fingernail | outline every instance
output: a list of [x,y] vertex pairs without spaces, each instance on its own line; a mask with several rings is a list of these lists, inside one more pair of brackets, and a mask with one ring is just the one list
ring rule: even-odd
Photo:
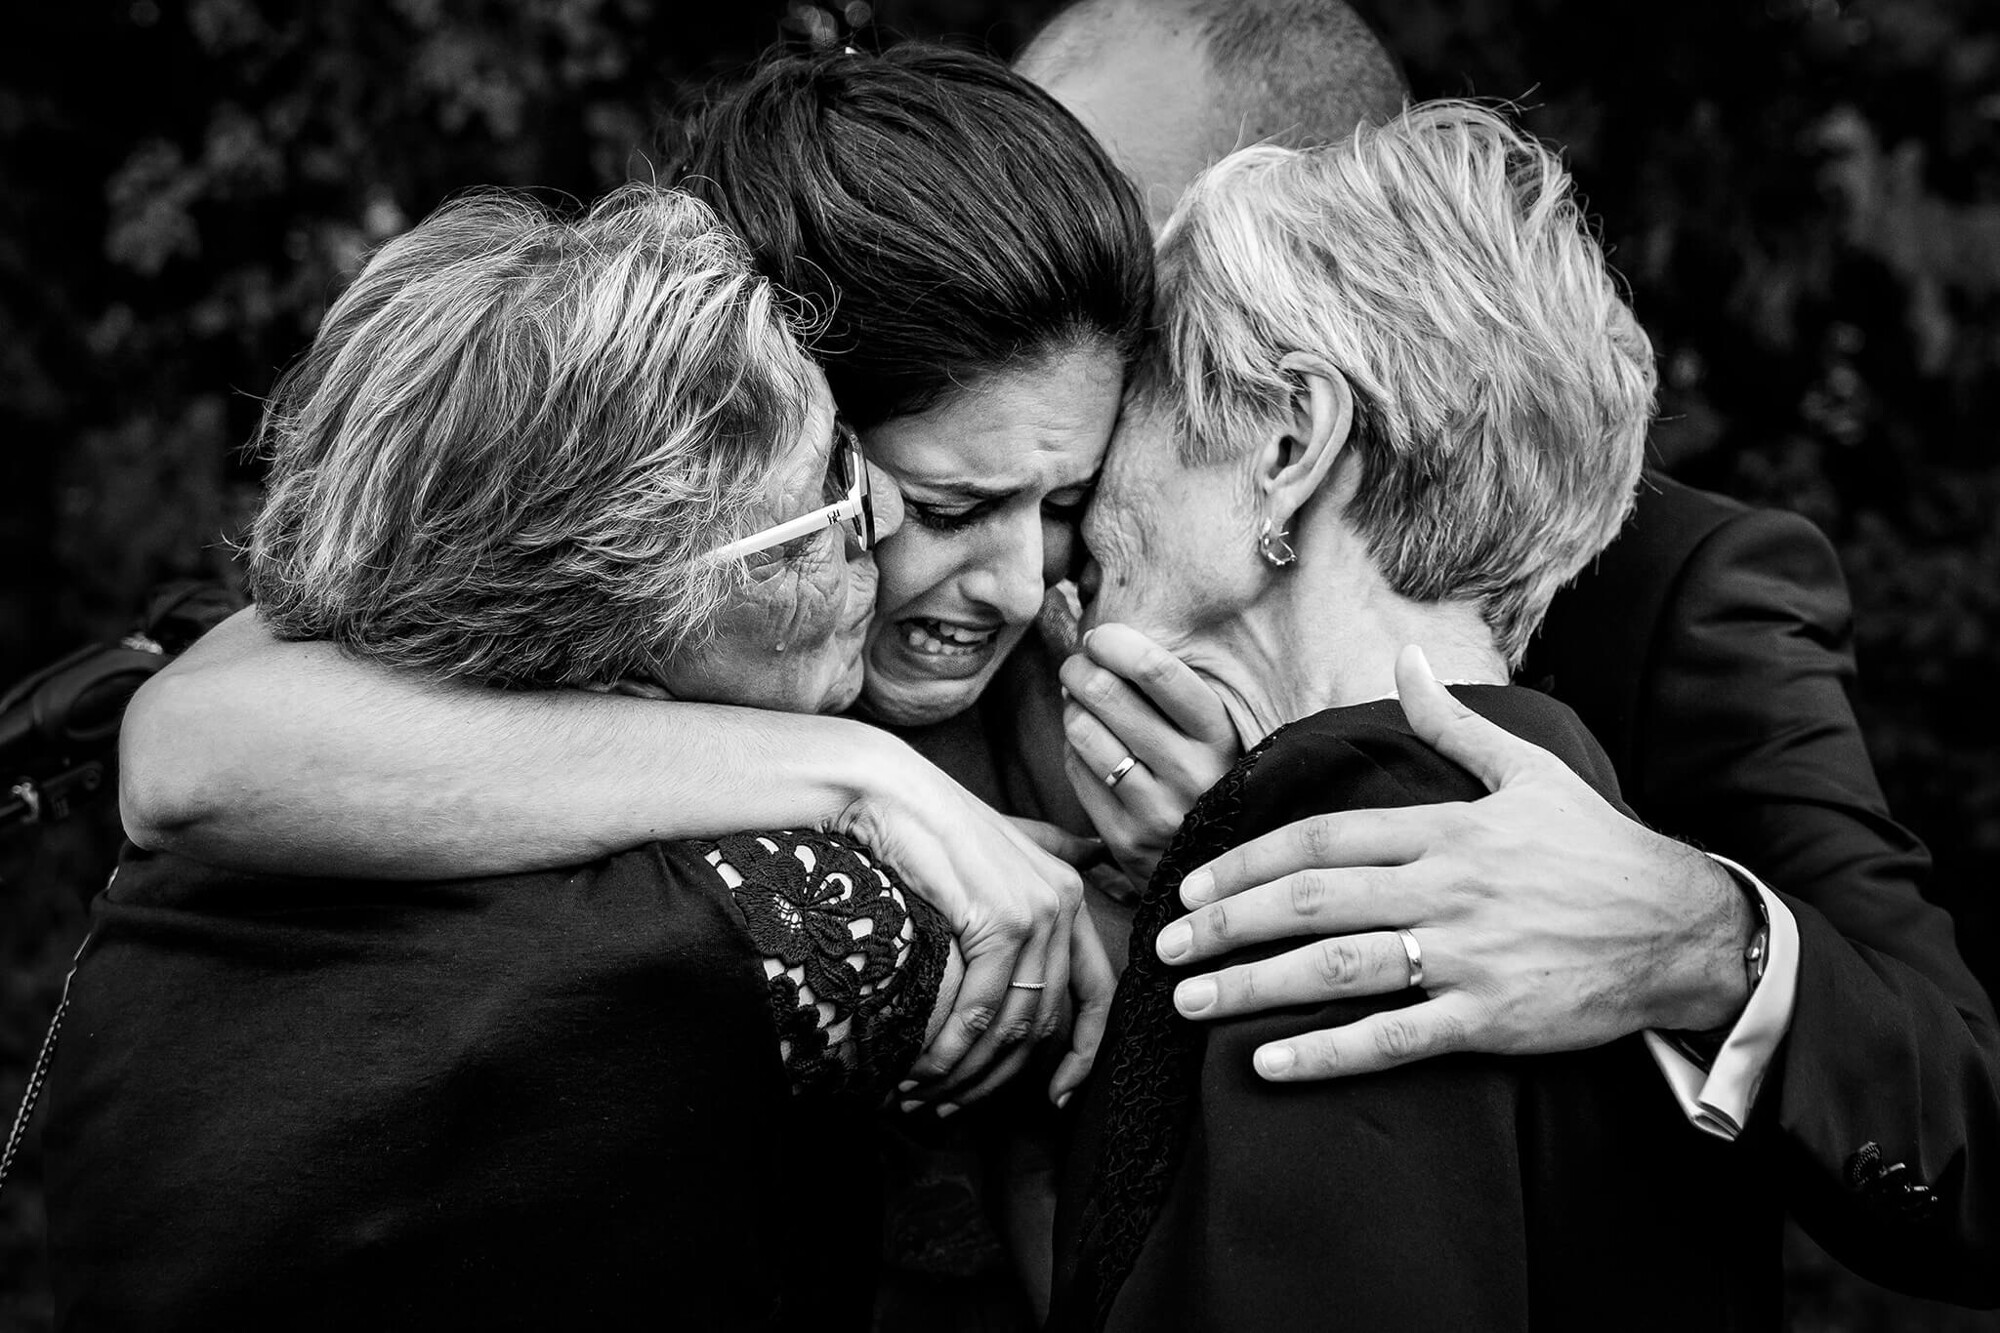
[[1291,1047],[1284,1045],[1272,1045],[1260,1049],[1255,1056],[1255,1063],[1260,1073],[1266,1076],[1279,1076],[1288,1071],[1296,1062],[1296,1055]]
[[897,1085],[897,1092],[906,1094],[915,1089],[918,1085],[918,1081],[914,1079],[909,1079],[902,1082]]
[[940,1119],[947,1118],[957,1112],[961,1108],[956,1104],[947,1102],[937,1105],[936,1114]]
[[918,1099],[907,1099],[899,1102],[899,1108],[902,1113],[912,1113],[924,1104]]
[[1186,954],[1192,946],[1192,928],[1184,921],[1174,921],[1161,930],[1157,938],[1156,951],[1163,960],[1174,961]]
[[1094,627],[1084,633],[1079,641],[1079,646],[1087,650],[1089,646],[1092,636],[1097,632],[1097,628]]
[[1176,1007],[1184,1014],[1192,1015],[1201,1013],[1211,1007],[1217,1000],[1218,990],[1216,983],[1209,978],[1197,978],[1183,983],[1176,989],[1175,996]]
[[1184,877],[1180,889],[1180,895],[1184,904],[1193,907],[1205,903],[1213,893],[1213,875],[1205,869],[1197,869]]
[[1072,1098],[1074,1094],[1074,1090],[1069,1090],[1064,1092],[1057,1097],[1055,1101],[1055,1106],[1059,1109],[1065,1109]]

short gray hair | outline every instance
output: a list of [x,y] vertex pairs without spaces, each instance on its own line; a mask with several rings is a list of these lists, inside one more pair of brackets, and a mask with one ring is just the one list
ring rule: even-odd
[[529,199],[495,194],[451,203],[381,249],[328,313],[311,348],[273,392],[258,437],[270,463],[267,496],[249,542],[251,584],[264,619],[283,637],[331,640],[370,658],[443,676],[521,687],[593,684],[652,672],[688,640],[705,634],[741,571],[706,554],[750,524],[774,459],[790,448],[805,420],[811,372],[784,304],[708,208],[681,192],[633,183],[572,221]]
[[1632,505],[1656,383],[1651,344],[1620,296],[1558,156],[1491,111],[1463,101],[1425,103],[1337,145],[1302,151],[1259,145],[1222,160],[1191,187],[1160,237],[1161,333],[1139,385],[1172,413],[1184,461],[1195,466],[1235,456],[1290,407],[1296,387],[1278,368],[1286,352],[1323,355],[1346,377],[1357,406],[1352,438],[1362,475],[1349,515],[1393,589],[1412,600],[1473,599],[1511,664],[1518,664],[1554,593],[1614,537]]

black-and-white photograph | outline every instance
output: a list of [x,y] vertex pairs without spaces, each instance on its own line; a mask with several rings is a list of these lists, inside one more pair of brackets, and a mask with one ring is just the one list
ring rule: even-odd
[[668,1328],[739,1333],[1397,1333],[1601,1330],[2000,1333],[2000,164],[2000,6],[1981,0],[573,0],[63,0],[12,15],[0,70],[0,1331]]

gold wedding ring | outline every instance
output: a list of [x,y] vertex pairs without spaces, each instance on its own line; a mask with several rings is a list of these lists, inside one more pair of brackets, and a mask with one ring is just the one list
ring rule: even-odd
[[1134,756],[1128,755],[1122,761],[1102,778],[1107,788],[1115,788],[1132,769],[1137,764]]
[[1402,945],[1407,960],[1408,972],[1407,987],[1414,988],[1421,986],[1424,979],[1424,965],[1421,947],[1412,931],[1405,928],[1397,928],[1394,933]]

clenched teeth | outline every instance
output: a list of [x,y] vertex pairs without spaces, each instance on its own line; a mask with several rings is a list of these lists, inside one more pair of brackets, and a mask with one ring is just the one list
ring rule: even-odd
[[995,638],[996,630],[975,630],[946,622],[929,619],[911,619],[903,622],[902,629],[906,645],[914,651],[935,655],[969,656],[985,648]]

